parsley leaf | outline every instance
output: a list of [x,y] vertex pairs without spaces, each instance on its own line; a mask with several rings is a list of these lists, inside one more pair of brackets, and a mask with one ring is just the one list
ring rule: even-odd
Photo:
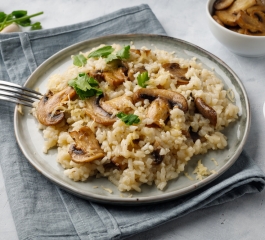
[[94,57],[92,58],[102,57],[106,57],[111,54],[114,50],[115,49],[111,47],[113,46],[105,46],[103,47],[98,49],[92,52],[88,55],[88,58]]
[[31,30],[37,30],[42,29],[41,23],[39,22],[37,22],[31,25]]
[[117,55],[113,54],[108,55],[108,58],[107,56],[106,61],[107,63],[117,59],[128,59],[130,56],[130,46],[128,46],[130,45],[126,46],[119,50],[116,54]]
[[122,48],[122,49],[117,52],[116,56],[121,59],[128,59],[130,56],[130,45],[128,45]]
[[79,73],[78,77],[75,79],[69,81],[68,84],[70,86],[74,88],[76,92],[82,100],[86,98],[91,97],[96,95],[97,96],[101,95],[104,92],[99,88],[97,88],[99,85],[97,81],[94,78],[90,77],[85,73]]
[[147,84],[146,82],[150,79],[148,76],[148,72],[146,72],[148,71],[144,72],[138,75],[137,77],[138,85],[144,88],[146,88]]
[[87,60],[84,55],[80,54],[78,55],[76,55],[72,56],[73,62],[74,65],[80,67],[84,66],[87,62]]
[[126,125],[138,124],[140,121],[139,117],[137,115],[131,114],[126,114],[122,112],[121,112],[116,115],[116,116],[122,120]]
[[105,59],[107,63],[112,61],[118,59],[118,57],[116,55],[112,54],[111,54]]
[[130,56],[130,46],[128,45],[119,50],[116,54],[113,54],[114,48],[111,47],[113,46],[105,46],[96,50],[88,55],[88,58],[92,57],[95,58],[100,57],[107,58],[105,59],[107,63],[112,61],[116,59],[128,59]]
[[25,10],[15,10],[17,11],[13,11],[12,14],[14,16],[16,17],[14,18],[19,18],[23,17],[27,15],[27,11]]

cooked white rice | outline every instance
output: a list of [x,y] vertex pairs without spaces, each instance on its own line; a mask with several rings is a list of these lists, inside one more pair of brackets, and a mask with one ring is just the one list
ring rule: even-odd
[[[195,58],[190,60],[178,58],[172,53],[157,49],[152,51],[148,56],[143,53],[140,57],[132,53],[128,61],[129,67],[133,69],[144,66],[150,77],[147,88],[162,88],[174,91],[181,94],[187,99],[189,110],[186,114],[176,107],[170,110],[169,120],[161,127],[149,127],[153,120],[146,117],[147,109],[150,104],[149,100],[141,101],[130,105],[131,113],[140,117],[140,123],[129,126],[119,119],[112,126],[104,126],[92,120],[85,112],[85,100],[76,99],[64,102],[64,109],[66,121],[55,126],[44,127],[43,134],[45,141],[44,152],[48,152],[50,148],[56,147],[58,151],[57,160],[65,170],[64,174],[74,181],[85,181],[91,176],[108,178],[121,191],[128,191],[132,190],[141,191],[141,185],[146,184],[150,185],[155,183],[158,189],[163,190],[169,180],[177,178],[193,155],[206,153],[210,149],[224,149],[227,145],[227,137],[220,131],[237,119],[238,109],[227,97],[227,92],[223,87],[222,81],[215,76],[214,72],[202,68],[201,64],[197,63]],[[87,163],[79,164],[72,161],[68,151],[70,146],[74,141],[68,132],[79,129],[83,126],[88,126],[94,133],[106,157]],[[104,58],[95,59],[90,57],[84,67],[70,66],[65,73],[51,76],[48,82],[47,88],[54,93],[58,92],[67,87],[69,79],[74,79],[81,71],[86,73],[96,70],[104,70],[106,63]],[[115,89],[111,87],[104,81],[100,82],[100,88],[107,94],[110,99],[124,95],[131,96],[141,87],[137,84],[137,72],[133,81],[127,80]],[[170,73],[160,65],[167,62],[177,63],[183,68],[188,68],[186,75],[190,80],[187,85],[176,86],[177,82],[171,79]],[[203,99],[205,103],[217,112],[217,123],[215,127],[211,125],[210,121],[194,110],[194,102],[191,97],[191,93],[194,98],[199,97]],[[161,144],[160,155],[165,156],[160,164],[154,164],[152,153],[154,149],[153,145],[157,140]],[[109,167],[112,158],[122,156],[127,167],[123,170],[117,167]],[[190,127],[202,137],[204,137],[204,142],[199,139],[194,142],[182,132],[188,131]],[[114,44],[113,47],[117,50],[122,47]]]

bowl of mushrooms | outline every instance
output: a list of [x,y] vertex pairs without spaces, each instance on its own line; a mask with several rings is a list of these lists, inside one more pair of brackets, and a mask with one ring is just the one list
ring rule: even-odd
[[209,28],[216,39],[231,51],[239,55],[249,57],[258,57],[265,56],[265,0],[208,0],[206,9]]

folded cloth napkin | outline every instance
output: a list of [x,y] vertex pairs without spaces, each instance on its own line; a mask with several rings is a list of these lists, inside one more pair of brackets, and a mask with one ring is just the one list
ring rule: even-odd
[[[13,120],[14,104],[0,102],[0,132],[1,140],[0,144],[1,154],[0,160],[9,201],[19,238],[24,239],[70,239],[121,239],[154,227],[198,209],[223,203],[232,200],[245,194],[261,191],[265,184],[265,175],[244,152],[240,156],[234,165],[224,174],[210,184],[184,197],[170,201],[165,204],[155,204],[151,206],[140,206],[136,208],[104,205],[91,202],[79,198],[60,189],[35,170],[23,156],[15,140],[13,129]],[[12,82],[23,84],[31,73],[46,59],[61,49],[75,43],[99,36],[112,34],[139,33],[165,34],[165,31],[150,9],[146,4],[124,9],[94,20],[68,26],[51,29],[25,33],[16,33],[0,35],[0,64],[1,68],[0,78]]]

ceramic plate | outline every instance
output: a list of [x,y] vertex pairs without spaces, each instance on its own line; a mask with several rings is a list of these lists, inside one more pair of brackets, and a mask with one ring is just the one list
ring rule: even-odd
[[[63,169],[56,161],[56,149],[50,150],[48,154],[44,154],[42,150],[44,143],[42,132],[38,130],[37,123],[33,116],[29,113],[31,109],[23,107],[24,115],[19,114],[15,109],[14,124],[15,132],[19,146],[26,157],[35,168],[46,177],[61,188],[81,197],[87,199],[99,202],[117,204],[140,204],[163,201],[182,196],[191,192],[209,183],[227,170],[235,161],[241,152],[249,131],[250,121],[250,117],[248,99],[242,83],[231,69],[219,59],[210,53],[194,45],[179,39],[172,38],[165,36],[136,34],[138,35],[113,35],[85,41],[74,45],[62,50],[54,55],[37,68],[37,70],[29,77],[24,86],[35,89],[39,88],[42,93],[46,93],[46,84],[50,75],[64,72],[68,66],[72,64],[71,56],[79,53],[80,51],[85,52],[101,44],[109,45],[115,43],[123,45],[127,45],[132,42],[138,48],[145,46],[151,49],[157,48],[176,53],[177,57],[188,59],[196,57],[198,62],[202,63],[204,68],[211,70],[214,69],[218,77],[223,80],[226,89],[232,89],[235,95],[235,104],[240,108],[238,121],[230,125],[224,132],[228,138],[228,147],[223,150],[214,151],[210,151],[203,156],[196,156],[191,159],[185,170],[191,174],[199,159],[203,158],[203,164],[217,172],[200,181],[190,180],[185,175],[180,175],[177,179],[169,181],[168,185],[164,191],[157,190],[156,186],[142,186],[142,193],[132,192],[132,197],[127,192],[122,195],[115,186],[106,179],[101,179],[91,178],[85,182],[75,182],[64,176]],[[102,188],[101,186],[112,189],[113,193],[111,194]],[[214,158],[218,161],[217,167],[211,159]],[[93,186],[99,186],[97,189]]]

